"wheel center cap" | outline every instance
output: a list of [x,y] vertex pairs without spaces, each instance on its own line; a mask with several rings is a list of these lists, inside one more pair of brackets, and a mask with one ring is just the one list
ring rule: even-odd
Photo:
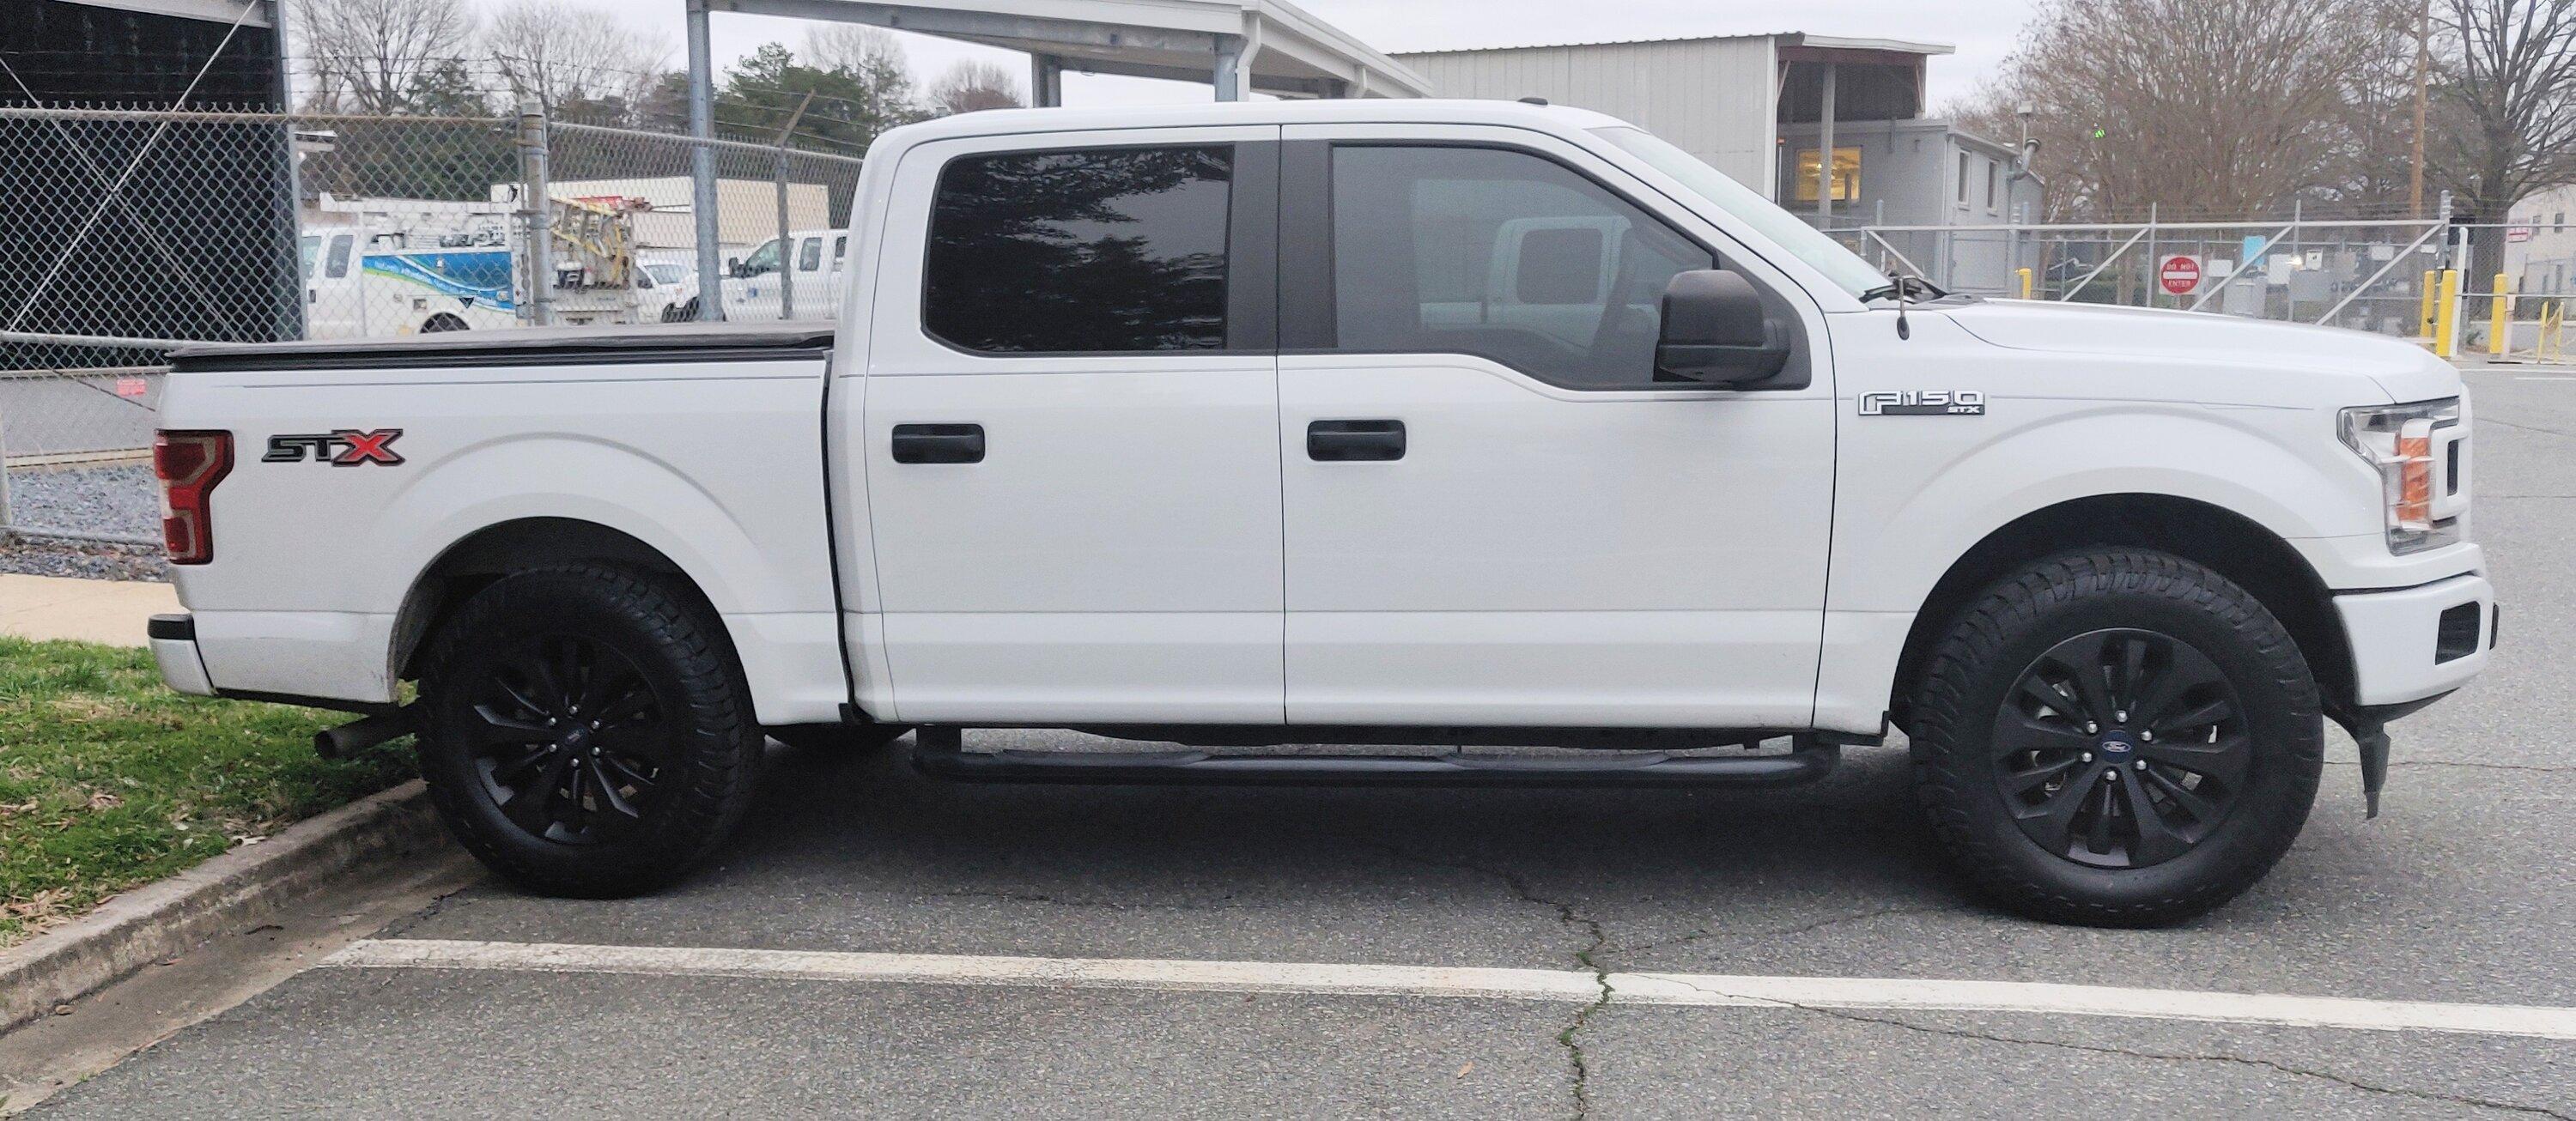
[[572,748],[580,748],[586,746],[591,737],[587,728],[573,728],[563,734],[561,742],[566,746]]
[[2104,755],[2119,758],[2125,758],[2134,751],[2134,745],[2124,733],[2112,733],[2101,738],[2098,745],[2099,749]]

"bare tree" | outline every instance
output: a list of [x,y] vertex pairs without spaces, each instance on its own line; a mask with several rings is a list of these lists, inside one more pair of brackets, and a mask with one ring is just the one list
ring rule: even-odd
[[294,29],[314,85],[311,101],[316,108],[371,114],[393,114],[406,110],[443,67],[452,67],[458,50],[474,33],[475,20],[461,0],[311,0],[294,5]]
[[667,42],[625,28],[609,10],[586,8],[561,0],[517,0],[495,15],[481,42],[516,99],[537,99],[551,115],[566,115],[623,124],[646,101],[670,53]]
[[2433,21],[2437,75],[2433,95],[2433,126],[2427,156],[2431,174],[2451,190],[2467,212],[2481,222],[2503,222],[2514,204],[2540,190],[2576,180],[2576,0],[2435,0]]
[[882,80],[888,77],[898,77],[908,85],[910,78],[905,52],[892,33],[882,28],[863,24],[842,23],[807,29],[800,54],[805,66],[850,77]]
[[994,63],[978,60],[963,60],[954,64],[927,89],[925,109],[935,115],[949,115],[984,110],[1022,107],[1024,103],[1016,80],[1010,71]]
[[2044,141],[2036,169],[2052,181],[2053,211],[2097,217],[2141,216],[2153,205],[2172,217],[2207,214],[2238,216],[2272,210],[2335,183],[2350,142],[2345,116],[2348,74],[2357,56],[2377,50],[2375,12],[2386,0],[2044,0],[2001,78],[1964,109],[1971,120],[2028,105],[2033,135]]

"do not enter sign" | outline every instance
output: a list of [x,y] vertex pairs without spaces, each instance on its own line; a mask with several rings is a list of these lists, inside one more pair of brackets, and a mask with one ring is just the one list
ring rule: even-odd
[[2203,273],[2201,264],[2197,258],[2185,255],[2176,255],[2163,260],[2159,270],[2161,286],[2168,293],[2177,296],[2187,295],[2194,291],[2201,281]]

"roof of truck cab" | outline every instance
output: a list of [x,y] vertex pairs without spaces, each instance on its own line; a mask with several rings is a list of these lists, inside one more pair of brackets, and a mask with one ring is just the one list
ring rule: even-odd
[[365,338],[248,343],[193,343],[169,351],[173,371],[379,368],[405,366],[525,365],[555,362],[638,362],[662,360],[701,360],[718,357],[821,357],[833,343],[834,325],[828,321],[734,322],[463,331]]
[[1333,99],[1235,102],[1092,108],[1057,107],[983,111],[954,115],[887,131],[876,143],[881,146],[901,147],[943,139],[1044,132],[1109,131],[1125,129],[1314,124],[1465,124],[1533,128],[1543,131],[1575,131],[1629,124],[1617,118],[1586,109],[1487,99]]

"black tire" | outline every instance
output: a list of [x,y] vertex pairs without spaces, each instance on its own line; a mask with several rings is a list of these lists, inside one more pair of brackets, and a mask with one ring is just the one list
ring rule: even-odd
[[1920,801],[1953,866],[1980,895],[2015,913],[2056,922],[2121,927],[2164,925],[2197,916],[2233,898],[2262,877],[2294,842],[2311,809],[2323,764],[2319,689],[2293,637],[2261,603],[2227,578],[2190,561],[2144,549],[2070,553],[2040,561],[1989,586],[1957,616],[1918,676],[1908,729]]
[[699,607],[650,578],[611,567],[578,565],[529,571],[502,578],[468,600],[434,640],[420,686],[426,728],[418,751],[430,794],[446,825],[464,847],[500,875],[531,890],[562,897],[609,898],[638,894],[674,882],[717,847],[743,815],[754,789],[763,744],[736,661],[720,624]]
[[913,729],[910,725],[876,723],[862,724],[818,724],[775,726],[766,729],[767,735],[797,750],[820,754],[847,755],[871,753],[891,744]]
[[461,318],[451,314],[441,313],[431,317],[420,329],[420,333],[443,333],[465,331],[470,329],[468,324]]

